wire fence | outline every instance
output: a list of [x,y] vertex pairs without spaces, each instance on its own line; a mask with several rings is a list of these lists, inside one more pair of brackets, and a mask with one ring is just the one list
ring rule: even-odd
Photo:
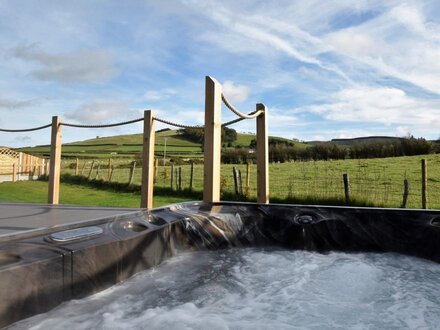
[[[316,203],[323,203],[334,200],[344,202],[345,194],[343,174],[347,173],[349,177],[350,200],[353,204],[383,207],[401,207],[403,198],[405,178],[409,183],[409,192],[406,208],[421,208],[422,192],[422,182],[420,166],[421,158],[427,158],[429,171],[427,188],[428,208],[440,208],[440,155],[421,156],[386,159],[306,162],[284,163],[271,163],[269,167],[270,179],[270,197],[280,200]],[[131,178],[132,184],[141,184],[141,178],[142,166],[138,161],[131,176],[133,161],[121,159],[117,161],[112,161],[110,171],[108,160],[80,160],[78,174],[94,179],[109,180],[110,173],[112,182],[128,183]],[[165,187],[183,191],[191,187],[191,167],[193,168],[192,189],[201,192],[203,188],[203,164],[186,165],[158,165],[155,169],[155,187]],[[233,173],[234,167],[241,176],[241,181],[237,176],[238,191],[243,200],[251,199],[255,200],[257,193],[257,169],[255,164],[235,164],[223,164],[221,168],[221,188],[223,193],[235,194],[237,190]],[[71,160],[63,160],[62,173],[75,174],[75,163]]]

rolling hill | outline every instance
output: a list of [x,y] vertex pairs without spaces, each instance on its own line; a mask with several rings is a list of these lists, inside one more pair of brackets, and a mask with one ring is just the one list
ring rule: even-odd
[[[126,157],[130,158],[139,154],[142,149],[142,134],[131,134],[129,135],[121,135],[95,138],[71,143],[62,144],[62,157],[68,157],[93,158]],[[155,141],[155,151],[159,154],[164,154],[166,149],[167,156],[181,158],[199,158],[203,156],[201,144],[190,141],[181,136],[177,130],[161,130],[156,132]],[[28,147],[17,149],[17,150],[28,153],[38,155],[42,155],[48,157],[50,153],[50,145],[41,145],[43,146]],[[254,134],[237,133],[237,140],[232,143],[232,147],[247,147],[255,136]],[[305,143],[293,142],[304,147]]]

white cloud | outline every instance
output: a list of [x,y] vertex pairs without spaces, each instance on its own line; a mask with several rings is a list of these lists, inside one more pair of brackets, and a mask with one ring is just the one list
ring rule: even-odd
[[35,101],[31,100],[18,100],[12,99],[0,98],[0,110],[1,108],[6,109],[13,109],[24,108],[35,104]]
[[167,89],[155,90],[151,90],[147,91],[144,95],[144,99],[147,101],[155,102],[164,100],[168,99],[177,94],[176,90],[169,88],[165,88]]
[[233,102],[240,103],[245,101],[249,98],[250,89],[249,87],[245,85],[235,84],[234,82],[227,80],[222,84],[223,88],[223,91],[226,97],[229,101],[235,103]]
[[125,117],[129,111],[127,105],[119,102],[107,100],[98,99],[82,105],[74,111],[70,112],[65,115],[67,118],[74,119],[80,122],[88,124],[106,124],[114,122],[114,117]]
[[331,102],[318,105],[314,105],[304,108],[311,112],[323,115],[327,119],[343,122],[378,123],[386,125],[405,125],[410,127],[414,125],[427,125],[432,131],[440,129],[440,100],[429,100],[419,99],[409,96],[401,89],[385,87],[377,87],[361,86],[354,88],[348,88],[335,93],[331,98]]
[[355,62],[359,62],[367,65],[378,71],[382,75],[389,76],[406,81],[434,93],[440,94],[440,82],[438,78],[440,74],[440,25],[432,21],[428,21],[421,9],[413,5],[402,4],[391,8],[378,17],[356,26],[327,34],[323,39],[333,47],[333,51],[348,56]]
[[60,54],[50,54],[37,48],[33,45],[29,46],[20,46],[15,48],[12,53],[14,57],[27,61],[36,62],[40,64],[42,68],[36,69],[31,73],[37,78],[46,81],[56,81],[72,83],[99,82],[104,82],[109,80],[117,75],[118,71],[115,66],[112,54],[108,51],[104,50],[93,50],[85,49],[68,53]]

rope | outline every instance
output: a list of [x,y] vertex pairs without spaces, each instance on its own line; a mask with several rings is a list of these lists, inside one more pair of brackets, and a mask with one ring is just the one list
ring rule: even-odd
[[245,119],[246,118],[238,118],[224,123],[223,122],[221,126],[224,127],[234,124],[241,121]]
[[188,129],[204,129],[204,126],[193,126],[181,124],[169,121],[156,117],[154,117],[154,120],[176,127]]
[[26,132],[39,130],[47,128],[52,126],[52,124],[48,124],[43,126],[33,128],[25,129],[1,129],[0,127],[0,131],[5,132]]
[[72,127],[81,128],[103,128],[119,126],[130,124],[142,121],[144,120],[143,116],[142,118],[140,118],[128,121],[115,123],[111,124],[93,125],[88,125],[76,124],[61,122],[61,124],[60,125]]
[[242,113],[232,106],[226,98],[222,92],[222,100],[227,107],[234,113],[238,116],[244,119],[253,119],[257,117],[261,114],[264,112],[261,110],[256,111],[249,114],[246,114]]

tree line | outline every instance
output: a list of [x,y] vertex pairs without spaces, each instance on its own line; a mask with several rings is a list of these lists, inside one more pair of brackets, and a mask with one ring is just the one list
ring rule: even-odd
[[[277,162],[323,160],[355,159],[376,158],[419,155],[440,152],[440,144],[435,144],[422,138],[409,137],[391,141],[356,142],[350,147],[339,145],[333,142],[327,142],[319,143],[309,147],[298,147],[293,142],[273,139],[269,139],[269,162]],[[227,148],[222,151],[222,159],[223,163],[238,163],[255,162],[256,158],[255,149],[257,143],[253,140],[248,148]]]

